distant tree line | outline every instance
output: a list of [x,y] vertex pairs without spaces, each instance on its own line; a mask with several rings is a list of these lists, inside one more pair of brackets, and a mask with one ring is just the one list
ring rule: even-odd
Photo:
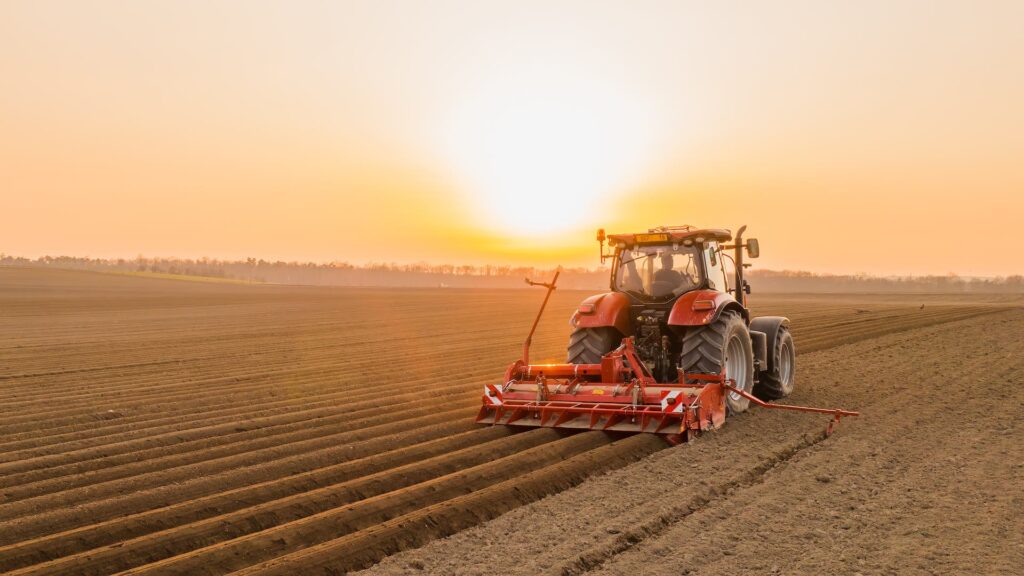
[[[554,274],[554,269],[520,266],[431,264],[426,262],[404,264],[380,262],[360,265],[344,262],[327,263],[271,261],[254,258],[243,260],[160,258],[139,256],[132,259],[109,259],[63,256],[44,256],[34,259],[0,254],[0,266],[22,266],[131,273],[151,273],[231,279],[247,282],[310,285],[409,287],[483,287],[501,288],[526,287],[523,278],[548,279]],[[847,275],[818,274],[800,271],[750,270],[747,276],[755,291],[774,292],[953,292],[1024,293],[1024,275],[988,278],[963,277],[952,274],[937,276],[880,277],[865,274]],[[592,268],[563,268],[558,287],[565,289],[599,290],[608,286],[608,268]]]
[[801,271],[750,270],[747,276],[754,289],[769,292],[832,292],[837,293],[864,292],[916,292],[952,293],[963,292],[992,293],[1024,293],[1024,275],[1015,275],[1004,277],[963,277],[955,274],[910,276],[876,276],[865,274],[842,275],[820,274]]
[[[459,287],[489,287],[502,288],[526,286],[523,278],[548,279],[555,270],[523,266],[434,264],[423,262],[407,264],[376,262],[359,265],[341,261],[327,263],[271,261],[254,258],[242,260],[164,258],[139,256],[133,259],[109,259],[65,256],[44,256],[33,259],[0,254],[0,266],[23,266],[117,272],[153,273],[231,279],[248,282],[305,285]],[[590,289],[608,282],[608,269],[564,268],[558,286],[569,289]]]

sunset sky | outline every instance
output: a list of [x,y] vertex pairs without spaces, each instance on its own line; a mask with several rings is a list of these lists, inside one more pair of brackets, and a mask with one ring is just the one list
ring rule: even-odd
[[1003,275],[1024,272],[1024,1],[1003,2],[486,2],[0,1],[0,252],[17,255],[261,257],[265,259],[597,265],[594,228],[632,232],[662,223],[749,228],[762,244],[760,267],[845,273]]

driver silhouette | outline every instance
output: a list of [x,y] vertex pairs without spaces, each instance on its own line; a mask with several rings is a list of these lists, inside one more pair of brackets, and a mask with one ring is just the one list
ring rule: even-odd
[[661,257],[661,269],[656,272],[654,276],[654,281],[670,283],[673,287],[681,285],[684,279],[680,272],[673,269],[673,256],[670,254],[663,254]]

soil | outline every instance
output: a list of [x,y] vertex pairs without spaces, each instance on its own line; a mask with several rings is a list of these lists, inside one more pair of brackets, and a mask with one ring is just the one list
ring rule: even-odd
[[[756,409],[687,445],[671,447],[660,437],[483,427],[473,424],[482,383],[492,381],[517,354],[542,294],[535,291],[313,288],[183,282],[54,270],[0,268],[0,572],[19,574],[226,574],[342,573],[381,562],[372,571],[394,573],[772,572],[863,573],[997,572],[1023,565],[1020,407],[1023,312],[1016,297],[795,295],[752,297],[755,314],[784,314],[793,319],[800,378],[791,402],[861,409],[862,417],[844,420],[833,437],[823,437],[824,417]],[[533,358],[561,361],[568,332],[565,319],[585,293],[557,291],[533,344]]]
[[760,409],[730,420],[723,429],[656,455],[418,550],[395,555],[361,575],[432,573],[485,574],[493,572],[480,558],[494,559],[507,574],[902,574],[1019,574],[1024,562],[1024,431],[1019,418],[1024,399],[1024,312],[1014,312],[916,330],[799,356],[800,379],[791,403],[856,407],[863,416],[843,420],[831,437],[824,438],[822,418]]

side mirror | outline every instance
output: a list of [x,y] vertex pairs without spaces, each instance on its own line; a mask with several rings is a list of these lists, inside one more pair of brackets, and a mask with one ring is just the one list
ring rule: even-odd
[[597,230],[597,233],[596,238],[598,242],[603,243],[606,239],[605,230],[602,228]]
[[753,259],[759,257],[759,248],[758,239],[752,238],[746,241],[747,252],[749,257]]

